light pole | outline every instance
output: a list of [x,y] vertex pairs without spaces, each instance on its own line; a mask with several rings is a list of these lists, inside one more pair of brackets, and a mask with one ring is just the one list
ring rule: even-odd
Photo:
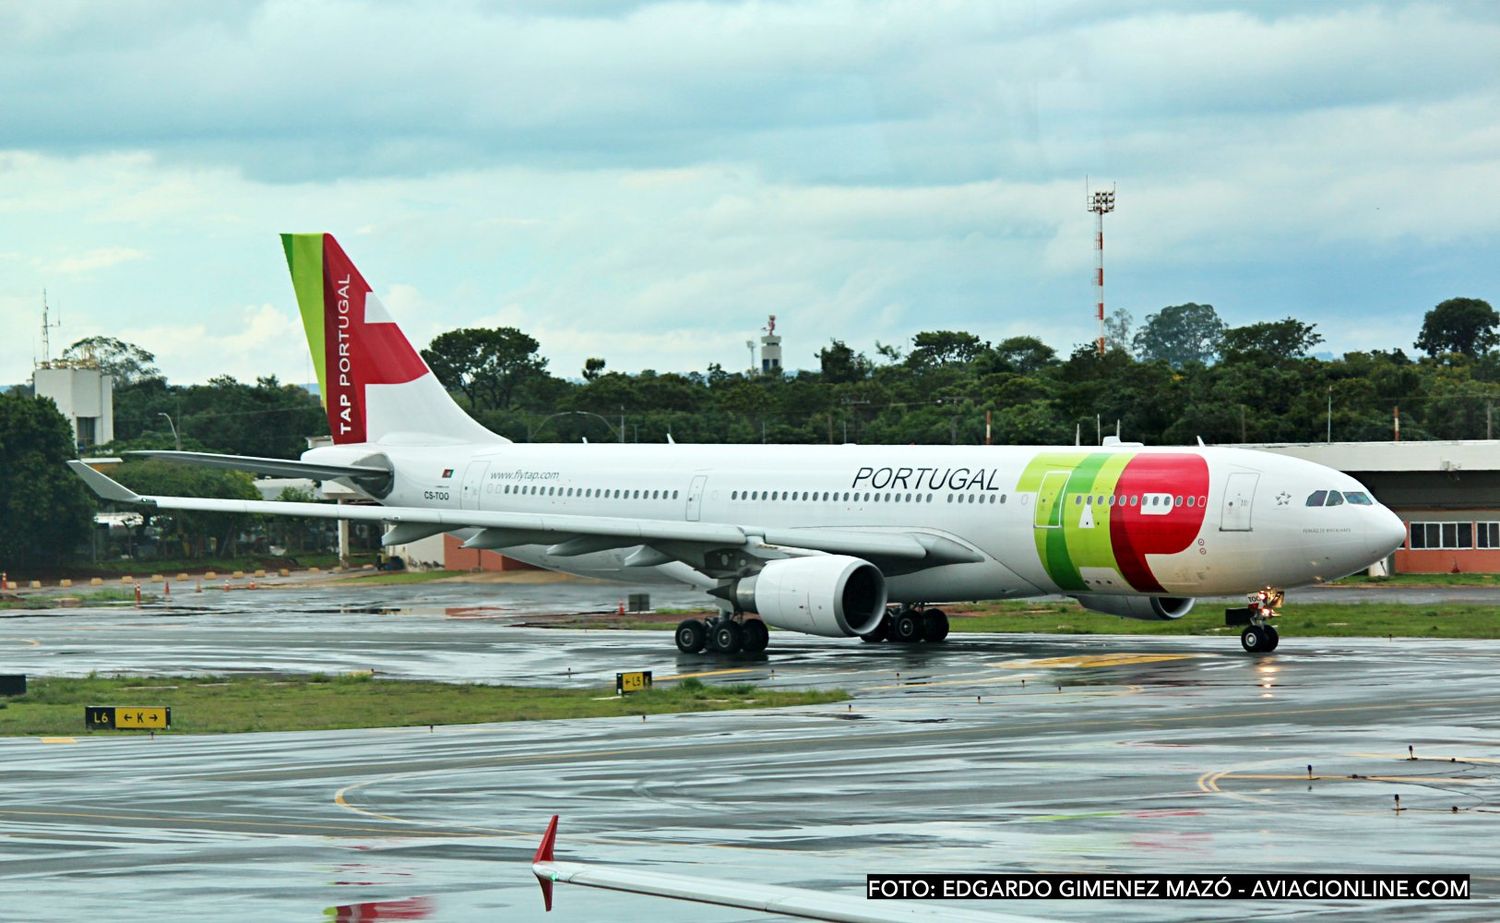
[[177,451],[181,451],[181,444],[180,437],[171,416],[165,412],[158,412],[157,416],[165,417],[173,434],[175,447]]

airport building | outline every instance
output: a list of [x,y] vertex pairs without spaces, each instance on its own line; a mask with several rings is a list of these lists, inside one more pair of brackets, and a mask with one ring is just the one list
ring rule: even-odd
[[45,362],[35,369],[33,381],[35,395],[40,398],[51,398],[69,422],[73,431],[76,444],[80,450],[113,442],[113,378],[91,363]]
[[1407,543],[1395,553],[1389,567],[1392,573],[1500,573],[1500,440],[1466,440],[1374,443],[1348,442],[1258,444],[1242,446],[1309,460],[1347,473],[1364,483],[1378,500],[1398,514],[1407,525]]

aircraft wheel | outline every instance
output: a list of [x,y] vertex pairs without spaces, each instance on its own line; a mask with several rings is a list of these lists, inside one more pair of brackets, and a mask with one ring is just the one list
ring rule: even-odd
[[713,652],[723,654],[734,654],[740,651],[744,640],[744,633],[739,624],[725,619],[712,629],[709,635],[709,646]]
[[708,630],[702,621],[698,619],[689,619],[681,622],[677,627],[675,634],[675,641],[680,652],[687,653],[698,653],[704,650],[708,639]]
[[769,638],[769,631],[764,621],[757,619],[747,619],[742,626],[743,639],[741,648],[744,652],[755,654],[764,652],[768,646]]
[[927,609],[924,614],[924,621],[922,635],[924,641],[936,643],[945,640],[949,633],[950,627],[948,618],[945,613],[938,609]]
[[860,635],[862,641],[868,643],[878,643],[888,640],[890,636],[892,619],[888,611],[881,619],[875,628],[870,632]]
[[900,643],[913,643],[922,639],[923,627],[917,613],[906,611],[895,616],[892,620],[890,632],[890,640]]
[[1269,650],[1271,646],[1270,640],[1264,629],[1255,625],[1249,625],[1243,631],[1241,637],[1242,646],[1247,653],[1261,653]]
[[1273,627],[1268,625],[1262,628],[1267,638],[1266,651],[1275,651],[1279,644],[1279,632]]

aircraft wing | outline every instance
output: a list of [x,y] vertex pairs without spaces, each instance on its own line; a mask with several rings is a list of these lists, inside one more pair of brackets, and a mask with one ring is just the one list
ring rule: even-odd
[[[953,540],[925,533],[883,532],[821,528],[766,528],[721,523],[444,508],[327,504],[140,495],[78,460],[67,463],[92,490],[105,499],[166,509],[387,522],[407,527],[410,534],[477,528],[484,531],[470,540],[471,547],[505,548],[526,544],[550,544],[548,554],[567,556],[633,546],[712,548],[769,547],[774,553],[808,551],[844,554],[901,565],[907,569],[983,560],[978,552]],[[684,559],[671,551],[663,551],[661,560]],[[423,525],[440,528],[421,531]]]
[[962,921],[997,923],[1045,923],[1037,918],[957,909],[946,903],[923,905],[888,900],[874,901],[859,897],[724,878],[702,878],[654,872],[637,867],[554,861],[554,850],[558,817],[554,815],[534,858],[531,868],[541,887],[546,911],[552,910],[553,884],[559,883],[715,905],[798,918],[846,923],[917,923],[921,921]]
[[242,471],[278,477],[296,477],[323,480],[344,477],[378,489],[388,483],[392,472],[385,468],[360,465],[336,465],[312,463],[294,460],[197,452],[164,450],[137,450],[125,454],[149,459]]

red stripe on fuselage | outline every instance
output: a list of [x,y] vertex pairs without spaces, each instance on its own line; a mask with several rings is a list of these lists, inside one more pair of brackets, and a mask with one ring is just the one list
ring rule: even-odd
[[[1116,562],[1123,577],[1136,591],[1162,593],[1167,592],[1152,572],[1146,559],[1147,554],[1175,554],[1187,549],[1199,533],[1205,517],[1205,510],[1201,504],[1207,497],[1209,485],[1208,467],[1203,457],[1187,454],[1142,454],[1127,462],[1115,490],[1124,497],[1166,494],[1185,498],[1182,506],[1174,506],[1165,514],[1147,515],[1140,505],[1114,508],[1110,517],[1111,542]],[[1187,496],[1194,497],[1194,505],[1187,506]]]

